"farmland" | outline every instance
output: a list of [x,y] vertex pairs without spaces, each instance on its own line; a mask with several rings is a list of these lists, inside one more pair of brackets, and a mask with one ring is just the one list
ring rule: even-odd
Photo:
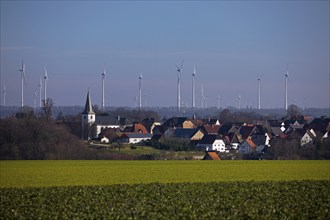
[[159,182],[157,183],[204,182],[250,181],[280,181],[303,180],[329,180],[330,176],[330,161],[0,161],[0,187],[40,187],[63,186],[96,185],[129,184]]
[[139,219],[217,219],[221,218],[236,219],[260,218],[265,219],[330,219],[330,161],[1,161],[0,171],[0,219]]

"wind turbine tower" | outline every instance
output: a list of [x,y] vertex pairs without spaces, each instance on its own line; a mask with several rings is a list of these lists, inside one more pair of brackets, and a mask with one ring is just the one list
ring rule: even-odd
[[6,106],[6,95],[7,89],[6,91],[6,86],[4,85],[3,89],[2,93],[3,91],[3,106]]
[[263,74],[259,75],[261,76],[258,75],[258,108],[260,111],[261,107],[261,80],[263,76]]
[[195,88],[196,74],[195,65],[194,68],[192,76],[192,107],[194,110],[195,106]]
[[238,108],[240,111],[241,107],[241,99],[242,99],[241,95],[239,95],[237,100],[238,102]]
[[181,81],[182,73],[183,61],[182,59],[181,65],[180,67],[176,66],[177,68],[178,77],[177,86],[177,107],[179,112],[180,112],[181,102]]
[[201,90],[201,107],[203,110],[204,107],[204,103],[205,105],[204,101],[205,103],[205,97],[203,84],[202,83]]
[[45,73],[44,78],[44,106],[46,106],[47,102],[47,81],[48,79],[47,70],[45,66],[45,70],[44,75]]
[[288,108],[288,90],[287,85],[288,87],[287,83],[289,75],[288,70],[287,71],[285,74],[285,110],[289,109]]
[[142,76],[142,72],[141,75],[139,77],[139,108],[141,111],[142,107],[142,81],[143,77]]
[[39,85],[38,83],[39,91],[39,106],[41,109],[42,105],[42,80],[40,76]]
[[36,102],[37,95],[37,92],[34,92],[34,112],[36,112],[36,104],[37,100]]
[[217,108],[219,111],[220,107],[220,103],[221,97],[220,94],[217,98]]
[[25,106],[24,105],[24,84],[26,87],[25,72],[25,65],[23,59],[22,62],[22,66],[20,70],[19,70],[21,73],[21,107]]
[[105,67],[104,70],[102,74],[101,73],[102,77],[102,108],[104,111],[105,107],[105,93],[104,88],[105,90],[104,86],[106,74]]

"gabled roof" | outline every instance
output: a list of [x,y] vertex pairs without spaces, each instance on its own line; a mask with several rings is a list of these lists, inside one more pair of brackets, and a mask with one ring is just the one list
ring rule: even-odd
[[218,133],[224,135],[228,135],[228,134],[232,128],[233,126],[233,124],[225,123],[227,124],[222,125],[219,130]]
[[213,151],[208,151],[210,152],[206,152],[205,157],[204,155],[203,160],[221,160],[221,159],[217,153]]
[[239,131],[240,135],[241,133],[242,139],[247,139],[250,135],[252,132],[254,128],[254,126],[246,125],[244,127],[244,125],[240,127]]
[[188,119],[185,117],[173,117],[169,119],[164,123],[165,128],[166,127],[182,127],[183,123]]
[[96,115],[95,123],[99,125],[119,125],[119,121],[115,118],[111,116]]
[[248,137],[246,140],[246,141],[250,146],[252,148],[256,148],[257,146],[253,141],[251,137]]
[[255,145],[259,146],[264,145],[265,145],[266,141],[266,136],[264,135],[258,134],[260,135],[253,135],[251,138],[251,139]]
[[229,133],[226,137],[228,141],[230,144],[233,143],[239,143],[240,142],[239,139],[235,133]]
[[121,136],[122,133],[121,132],[118,128],[107,128],[103,129],[99,135],[99,137],[104,137],[104,136],[108,138],[113,135],[115,134],[117,136]]
[[85,108],[83,114],[95,114],[92,109],[92,105],[90,96],[90,92],[88,90],[86,101]]
[[173,136],[177,138],[189,138],[189,139],[194,136],[199,129],[191,128],[178,128],[174,130]]
[[204,135],[203,137],[199,142],[199,144],[212,144],[216,141],[214,140],[217,140],[217,135]]
[[273,135],[278,137],[279,136],[283,133],[280,127],[271,127],[271,130]]
[[137,123],[136,123],[131,126],[126,127],[124,130],[124,132],[140,133],[148,133],[146,129],[143,124]]
[[309,129],[313,129],[315,131],[325,133],[330,123],[330,118],[316,118],[307,125],[305,127]]
[[208,134],[218,134],[219,130],[221,126],[219,125],[205,125],[203,126],[202,127],[203,131],[204,131]]
[[156,125],[153,129],[153,133],[157,133],[157,134],[161,133],[162,135],[165,131],[165,129],[163,125]]
[[147,118],[143,119],[141,123],[143,124],[150,134],[151,131],[151,128],[154,123],[155,123],[155,119],[153,118]]

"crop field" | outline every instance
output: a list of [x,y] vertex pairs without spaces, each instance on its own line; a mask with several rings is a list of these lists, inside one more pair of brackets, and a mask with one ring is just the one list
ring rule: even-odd
[[0,161],[0,219],[261,219],[330,219],[330,161]]
[[251,181],[279,181],[302,180],[330,180],[330,161],[49,161],[0,161],[0,187],[39,187],[62,186],[99,185],[124,184],[151,183],[156,182],[160,183],[201,182]]

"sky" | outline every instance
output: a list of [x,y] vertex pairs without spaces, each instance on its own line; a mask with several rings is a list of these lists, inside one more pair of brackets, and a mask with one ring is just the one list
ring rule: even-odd
[[201,89],[203,85],[207,107],[216,106],[220,96],[220,107],[238,106],[238,97],[241,96],[241,107],[257,108],[258,88],[257,76],[263,74],[261,85],[261,108],[284,108],[285,72],[289,71],[288,90],[288,102],[303,107],[329,107],[329,87],[330,83],[329,58],[329,1],[137,1],[1,1],[0,26],[1,104],[3,106],[3,89],[6,85],[6,106],[19,106],[21,102],[21,75],[19,71],[23,59],[26,67],[26,86],[24,86],[24,105],[33,106],[35,91],[39,95],[38,81],[44,74],[45,66],[48,72],[47,95],[58,106],[84,105],[88,88],[90,92],[92,103],[101,106],[102,94],[102,71],[106,68],[105,97],[107,106],[135,106],[138,93],[138,76],[143,75],[142,104],[148,106],[176,106],[177,88],[177,76],[176,65],[180,65],[183,59],[181,94],[182,104],[190,107],[192,102],[192,76],[194,65],[196,69],[196,106],[201,108]]

